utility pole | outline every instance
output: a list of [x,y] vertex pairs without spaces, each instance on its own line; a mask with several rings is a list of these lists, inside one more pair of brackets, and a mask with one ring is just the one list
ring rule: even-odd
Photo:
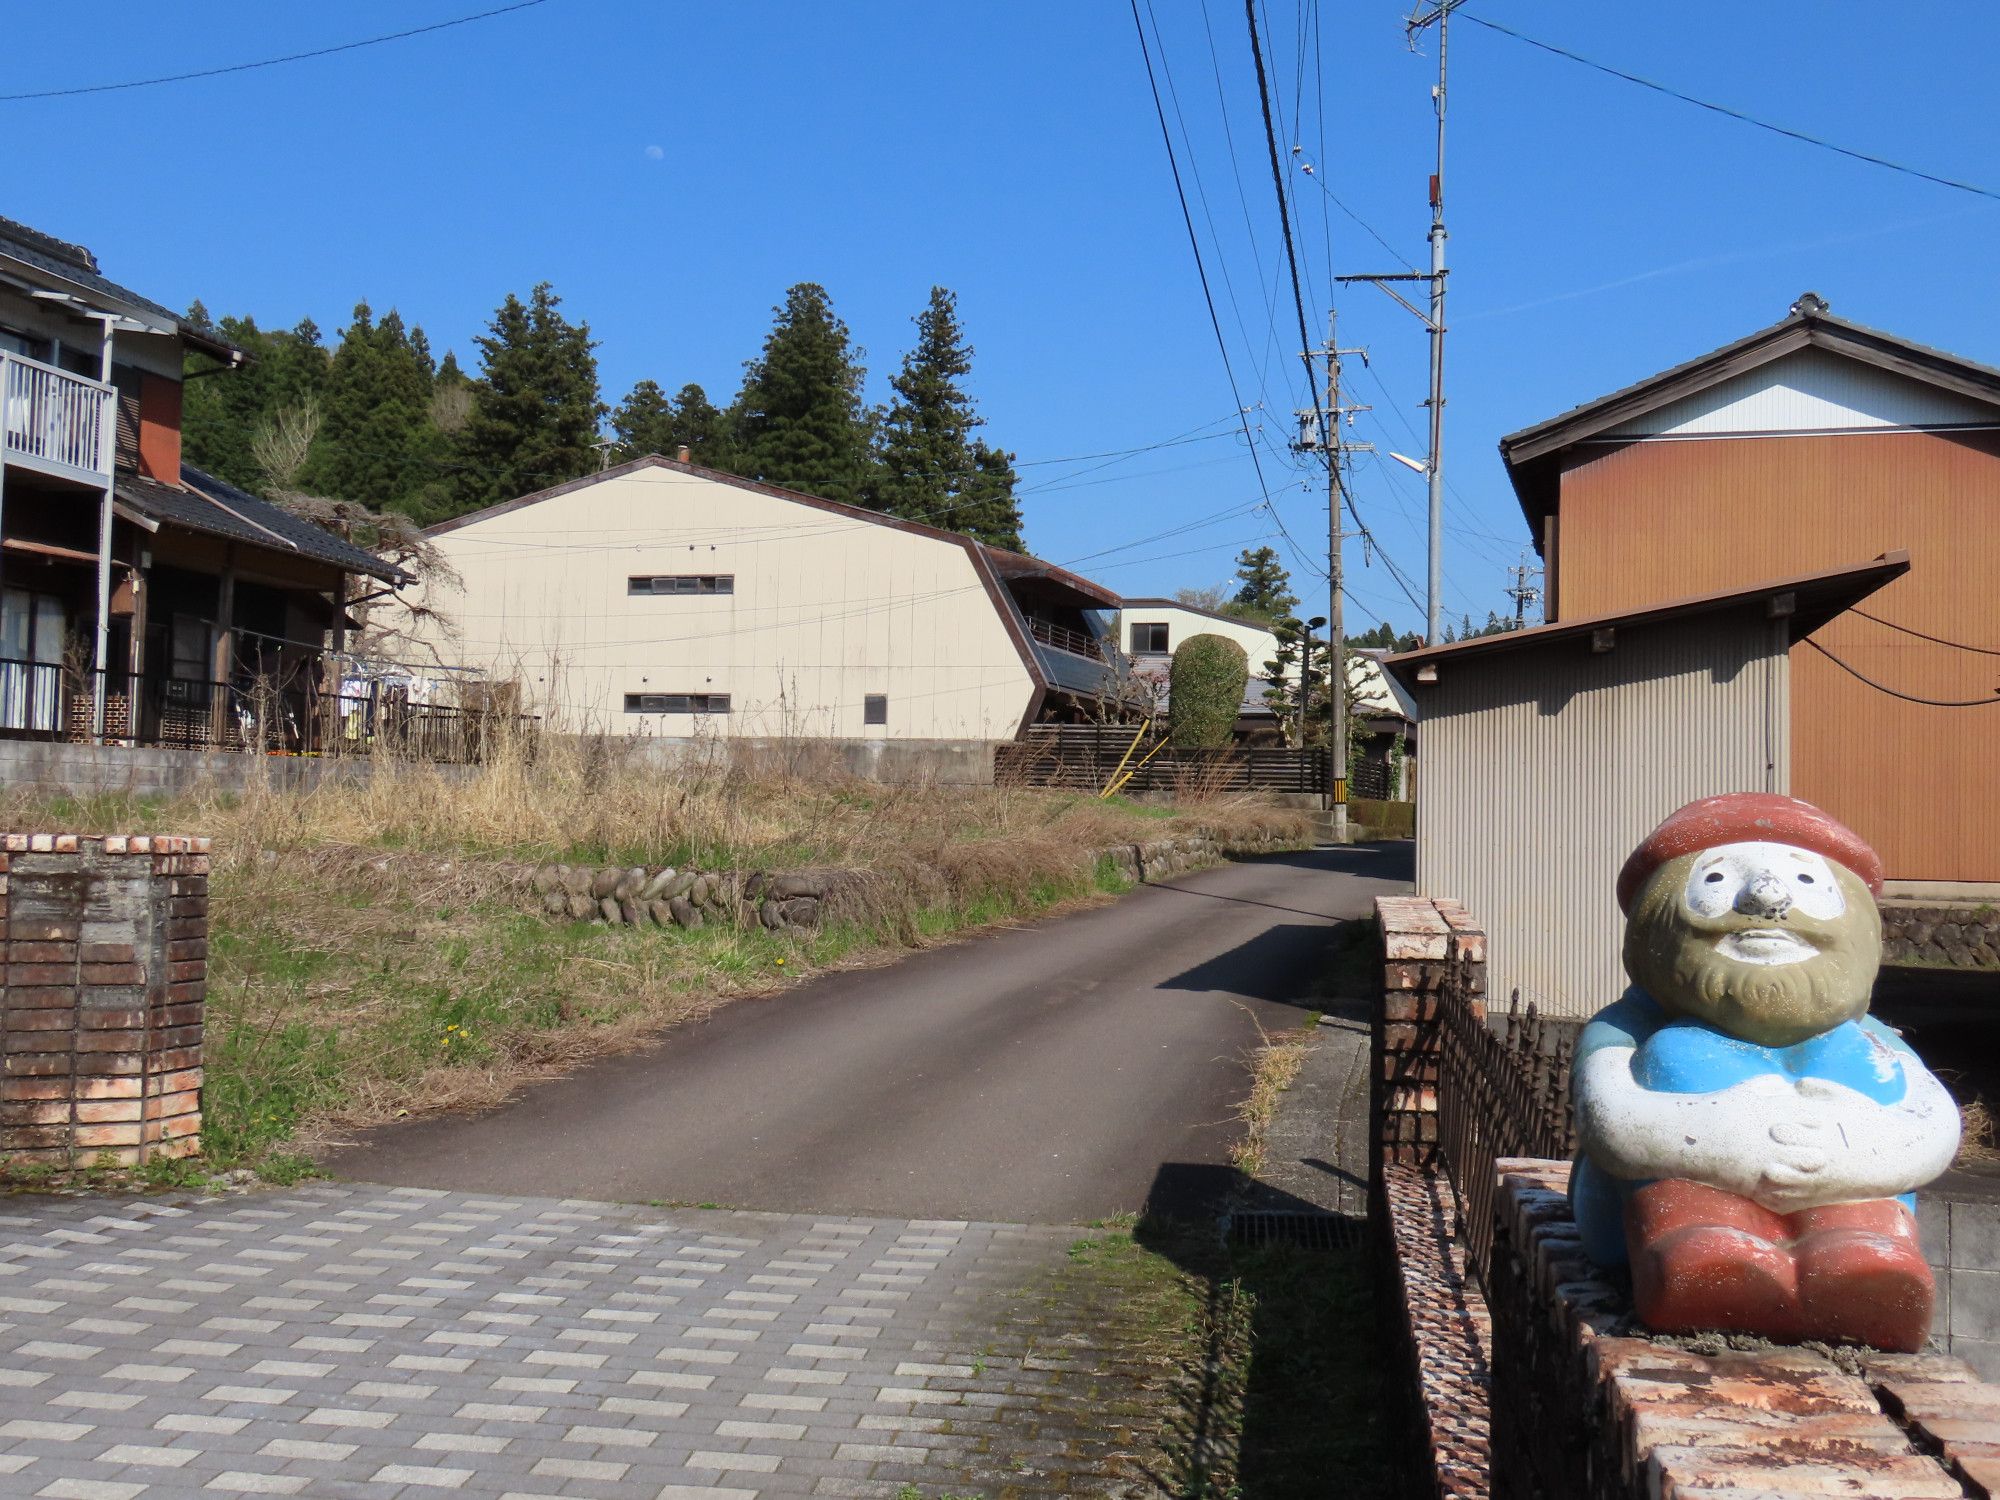
[[[1326,361],[1324,411],[1326,427],[1317,437],[1327,462],[1329,519],[1328,560],[1329,595],[1328,650],[1331,731],[1327,796],[1332,815],[1334,841],[1344,843],[1347,820],[1347,743],[1346,654],[1344,644],[1344,537],[1341,517],[1346,498],[1348,453],[1372,450],[1372,444],[1348,442],[1343,435],[1343,425],[1353,413],[1371,409],[1362,405],[1341,404],[1341,359],[1353,354],[1368,362],[1365,348],[1340,348],[1337,339],[1337,312],[1328,310],[1328,339],[1322,352]],[[1316,351],[1306,351],[1308,364]]]
[[[1443,502],[1442,439],[1444,396],[1443,369],[1445,324],[1446,240],[1443,206],[1445,148],[1447,27],[1449,14],[1466,0],[1436,0],[1426,8],[1421,7],[1407,18],[1406,31],[1413,49],[1418,33],[1435,23],[1438,29],[1438,76],[1432,92],[1436,122],[1435,170],[1428,183],[1431,212],[1429,272],[1339,276],[1336,281],[1374,283],[1427,326],[1430,347],[1429,410],[1429,452],[1425,465],[1428,493],[1427,643],[1435,644],[1440,639],[1442,618],[1442,524]],[[1390,283],[1423,282],[1429,285],[1428,313],[1404,297]]]
[[1516,630],[1523,627],[1526,606],[1541,599],[1542,590],[1530,580],[1538,577],[1542,571],[1529,563],[1529,549],[1523,548],[1519,565],[1509,571],[1514,582],[1505,592],[1514,600],[1515,608],[1514,618]]

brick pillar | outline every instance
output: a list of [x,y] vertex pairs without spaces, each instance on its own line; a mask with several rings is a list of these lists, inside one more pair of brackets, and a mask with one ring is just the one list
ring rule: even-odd
[[1455,978],[1465,1002],[1484,1020],[1485,936],[1460,903],[1450,899],[1422,897],[1378,897],[1375,904],[1382,963],[1382,985],[1371,1023],[1371,1131],[1378,1162],[1432,1166],[1437,1143],[1438,1007]]
[[0,1157],[67,1168],[89,1167],[106,1155],[124,1165],[198,1153],[209,855],[207,838],[9,833],[0,860],[0,935],[5,941],[4,979],[0,979]]

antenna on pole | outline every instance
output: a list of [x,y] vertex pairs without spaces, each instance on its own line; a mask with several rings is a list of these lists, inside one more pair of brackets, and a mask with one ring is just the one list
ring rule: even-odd
[[[1426,325],[1430,340],[1429,451],[1424,467],[1428,491],[1428,544],[1427,640],[1433,644],[1440,638],[1442,614],[1442,541],[1443,485],[1442,462],[1443,372],[1447,235],[1443,213],[1445,148],[1447,27],[1449,15],[1466,0],[1437,0],[1412,12],[1405,22],[1409,45],[1415,51],[1417,35],[1435,23],[1438,30],[1438,76],[1432,92],[1436,122],[1435,170],[1429,180],[1431,266],[1429,272],[1339,276],[1336,282],[1366,282],[1376,285]],[[1403,296],[1391,283],[1420,281],[1429,285],[1428,313]]]

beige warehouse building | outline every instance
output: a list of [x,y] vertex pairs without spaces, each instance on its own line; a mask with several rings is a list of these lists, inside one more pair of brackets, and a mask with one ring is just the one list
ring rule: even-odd
[[653,455],[437,525],[429,534],[463,583],[423,599],[443,620],[413,626],[444,657],[520,683],[530,707],[564,728],[675,737],[1008,740],[1037,719],[1066,717],[1112,687],[1114,647],[1095,611],[1117,607],[1115,594],[1053,565],[944,531]]

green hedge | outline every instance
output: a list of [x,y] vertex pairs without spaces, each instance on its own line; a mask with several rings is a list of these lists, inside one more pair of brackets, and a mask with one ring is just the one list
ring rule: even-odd
[[1219,748],[1230,744],[1249,675],[1246,652],[1232,640],[1205,633],[1185,639],[1173,653],[1170,672],[1170,740],[1178,748]]

